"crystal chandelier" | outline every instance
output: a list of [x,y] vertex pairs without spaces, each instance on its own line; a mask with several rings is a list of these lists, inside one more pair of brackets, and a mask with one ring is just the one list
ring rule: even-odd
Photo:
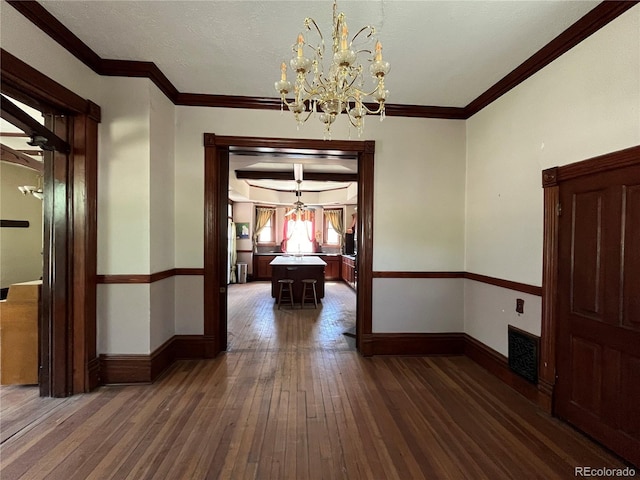
[[[349,41],[345,13],[337,13],[337,6],[334,0],[333,9],[332,48],[331,66],[325,71],[325,41],[314,19],[307,17],[304,21],[305,28],[312,31],[312,24],[319,36],[318,46],[307,44],[302,34],[298,35],[297,41],[292,47],[293,57],[290,61],[291,68],[295,73],[295,83],[287,82],[286,63],[281,64],[281,80],[275,83],[275,89],[281,94],[281,109],[285,104],[293,114],[299,126],[306,122],[312,115],[319,111],[318,119],[325,124],[325,138],[331,137],[331,126],[340,113],[346,113],[351,125],[357,129],[359,137],[363,131],[365,114],[380,115],[380,121],[384,119],[385,103],[388,92],[385,88],[384,79],[390,68],[388,63],[382,60],[382,45],[378,40],[375,44],[375,52],[364,48],[376,31],[373,26],[362,27]],[[366,90],[363,74],[364,67],[356,62],[358,56],[364,52],[374,56],[370,60],[369,71],[377,84],[370,91]],[[365,104],[366,97],[371,97],[378,106],[371,109]],[[363,45],[359,47],[354,46],[356,40],[363,33]],[[305,47],[313,53],[310,59],[305,55]],[[291,91],[295,96],[290,102],[286,97]]]

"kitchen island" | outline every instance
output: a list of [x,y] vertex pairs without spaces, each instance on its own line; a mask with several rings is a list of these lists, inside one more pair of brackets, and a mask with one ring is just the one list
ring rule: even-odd
[[290,279],[294,280],[293,288],[294,302],[301,303],[302,291],[303,287],[302,282],[303,279],[313,279],[317,280],[316,287],[316,292],[318,299],[324,298],[325,272],[326,262],[317,256],[278,256],[269,263],[272,269],[272,297],[277,298],[279,290],[278,280],[283,279]]

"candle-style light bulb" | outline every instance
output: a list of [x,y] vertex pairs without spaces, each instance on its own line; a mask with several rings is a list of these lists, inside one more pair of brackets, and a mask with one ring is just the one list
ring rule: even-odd
[[281,79],[283,82],[286,81],[286,68],[287,70],[286,63],[284,62],[282,62],[281,67]]
[[342,28],[341,43],[341,48],[342,52],[347,50],[347,46],[348,30],[346,23],[344,23]]
[[377,41],[375,47],[375,61],[377,62],[381,62],[382,60],[382,46],[380,41]]
[[297,48],[297,54],[298,58],[302,58],[303,56],[303,52],[304,38],[302,34],[300,33],[298,36],[297,43],[298,47]]

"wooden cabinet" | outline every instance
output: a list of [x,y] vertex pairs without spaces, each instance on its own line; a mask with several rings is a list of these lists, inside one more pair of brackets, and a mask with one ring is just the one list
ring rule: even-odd
[[[253,255],[253,280],[272,280],[272,268],[270,264],[272,260],[277,257],[274,255]],[[325,280],[339,280],[342,278],[341,273],[341,255],[320,255],[319,257],[327,263],[325,270]]]
[[273,255],[253,255],[253,280],[271,280],[272,276],[272,268],[270,262],[277,256]]
[[324,255],[319,257],[327,263],[325,270],[325,280],[341,280],[341,270],[340,272],[341,264],[341,256],[337,255],[330,256]]
[[38,333],[39,303],[42,280],[13,284],[9,289],[7,300],[0,302],[0,362],[2,366],[0,373],[0,384],[4,385],[17,384],[38,384]]
[[346,256],[342,256],[341,269],[341,274],[342,280],[355,289],[357,281],[356,260],[352,258]]

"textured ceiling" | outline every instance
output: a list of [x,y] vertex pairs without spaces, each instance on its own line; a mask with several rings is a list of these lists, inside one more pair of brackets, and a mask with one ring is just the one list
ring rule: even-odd
[[[41,1],[42,5],[102,58],[147,61],[154,62],[180,92],[265,97],[277,97],[272,83],[280,78],[279,64],[291,56],[291,48],[306,16],[313,17],[327,38],[331,22],[332,1],[111,1],[91,0],[87,1]],[[533,1],[405,1],[399,0],[359,1],[341,0],[337,10],[345,12],[351,33],[368,24],[375,27],[383,44],[385,58],[392,66],[386,83],[390,93],[389,102],[396,104],[464,107],[598,4],[598,1],[537,0]]]

